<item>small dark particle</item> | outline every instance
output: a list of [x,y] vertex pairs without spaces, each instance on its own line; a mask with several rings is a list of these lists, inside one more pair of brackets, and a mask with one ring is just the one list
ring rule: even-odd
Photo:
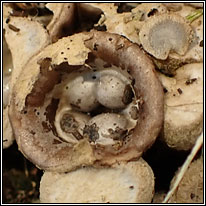
[[174,93],[173,96],[176,96]]
[[151,9],[147,16],[150,17],[150,16],[154,16],[158,11],[158,10],[154,8],[152,9]]
[[99,45],[95,43],[93,49],[95,51],[97,51],[97,46]]
[[96,79],[96,76],[92,76],[92,79]]
[[21,30],[13,25],[9,24],[8,25],[9,29],[10,29],[15,32],[19,32]]
[[3,142],[7,142],[8,140],[9,139],[4,139]]
[[61,52],[61,54],[64,54],[64,52]]
[[64,58],[64,60],[67,60],[67,58]]
[[133,189],[134,189],[134,186],[131,186],[128,188]]
[[188,79],[185,83],[186,85],[190,85],[191,84],[197,80],[197,78],[191,78],[193,79]]
[[29,132],[33,135],[37,134],[32,130]]
[[69,46],[67,49],[68,50],[70,50]]
[[77,105],[81,104],[81,99],[77,99],[76,105]]
[[38,113],[37,111],[37,115],[40,115],[39,111]]
[[163,89],[164,93],[167,93],[169,91],[164,87]]
[[125,130],[121,128],[117,127],[116,127],[114,131],[112,128],[108,129],[109,135],[108,137],[112,138],[113,140],[117,140],[124,141],[128,133],[128,130]]
[[135,79],[133,77],[131,84],[133,87],[135,84]]
[[10,20],[9,16],[6,20],[7,25],[10,21]]
[[25,109],[24,114],[27,114],[27,111]]
[[194,199],[195,198],[195,194],[191,193],[191,196],[190,194],[191,199]]
[[109,38],[109,41],[112,41],[112,38]]
[[182,94],[183,92],[179,87],[177,90],[179,94]]
[[66,86],[66,90],[68,90],[68,86]]

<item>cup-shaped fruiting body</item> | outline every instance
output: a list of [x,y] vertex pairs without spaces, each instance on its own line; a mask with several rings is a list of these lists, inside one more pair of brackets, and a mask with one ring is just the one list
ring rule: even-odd
[[[126,39],[118,35],[105,32],[92,31],[87,33],[81,33],[64,38],[55,43],[48,46],[40,53],[32,59],[22,72],[18,82],[13,91],[10,110],[10,117],[20,151],[39,168],[46,170],[63,172],[72,170],[82,165],[112,165],[119,161],[128,161],[135,158],[139,158],[144,150],[150,147],[155,140],[161,128],[163,119],[163,89],[155,73],[153,64],[145,54],[141,51],[137,45],[133,44]],[[78,72],[77,79],[89,68],[91,71],[90,80],[97,85],[103,75],[119,73],[115,78],[119,81],[124,81],[124,88],[129,84],[129,89],[121,90],[119,96],[124,96],[129,99],[126,103],[126,108],[112,109],[102,105],[88,112],[82,111],[71,104],[72,95],[67,99],[67,94],[66,85],[71,83],[66,79]],[[121,120],[119,128],[115,127],[110,128],[106,122],[103,123],[109,132],[104,134],[112,133],[108,140],[113,138],[113,141],[119,144],[99,144],[96,140],[98,135],[94,132],[92,137],[88,138],[88,121],[83,130],[83,138],[79,140],[75,138],[72,139],[76,141],[70,141],[61,137],[61,133],[55,126],[57,118],[63,106],[71,108],[74,116],[74,126],[78,119],[75,115],[80,113],[88,115],[94,119],[102,113],[118,113],[114,115],[124,116]],[[99,127],[94,122],[92,128],[94,131]],[[79,91],[78,83],[73,89]],[[93,94],[98,98],[98,91]],[[131,111],[135,111],[135,115],[131,115]],[[61,117],[58,122],[61,127]],[[95,74],[93,81],[91,74]],[[119,123],[116,119],[113,123]],[[86,74],[84,80],[88,79]],[[67,115],[63,120],[67,120]],[[99,89],[96,85],[95,90]]]
[[197,137],[201,134],[203,127],[203,63],[194,63],[185,65],[177,70],[176,76],[172,77],[168,77],[162,74],[159,74],[159,77],[165,89],[165,108],[164,123],[164,127],[161,133],[161,138],[168,146],[178,150],[190,150],[196,142]]
[[180,3],[181,9],[173,13],[182,16],[190,25],[190,26],[194,32],[194,35],[192,39],[191,38],[191,43],[187,51],[184,55],[180,55],[174,52],[170,52],[166,60],[162,60],[154,58],[153,59],[154,62],[159,70],[160,70],[164,73],[171,75],[175,75],[175,71],[181,66],[190,63],[196,63],[203,62],[203,15],[203,11],[195,9],[195,8],[189,6],[181,5]]
[[124,164],[115,165],[109,168],[97,168],[89,167],[81,168],[71,172],[67,173],[63,173],[45,172],[42,177],[40,184],[40,199],[41,203],[111,203],[150,203],[152,199],[154,192],[154,175],[152,170],[148,164],[142,159],[138,160],[140,161],[135,161]]
[[148,20],[143,26],[140,31],[139,35],[141,43],[143,47],[147,52],[155,57],[155,58],[163,60],[167,58],[171,50],[181,55],[184,55],[187,51],[190,44],[193,36],[193,32],[191,27],[190,26],[183,17],[180,16],[175,14],[166,14],[168,13],[156,16],[155,16],[148,19]]

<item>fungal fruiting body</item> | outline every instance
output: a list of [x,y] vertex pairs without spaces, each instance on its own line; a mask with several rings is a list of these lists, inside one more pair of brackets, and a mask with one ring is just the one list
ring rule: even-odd
[[20,151],[38,167],[45,170],[63,172],[72,170],[82,165],[111,165],[119,161],[127,161],[141,156],[142,152],[152,145],[156,138],[162,125],[163,117],[163,90],[159,81],[154,72],[154,67],[152,63],[140,49],[126,39],[118,35],[105,32],[92,31],[87,33],[81,33],[64,38],[55,43],[48,46],[40,53],[30,60],[29,64],[24,68],[19,79],[20,84],[16,83],[11,100],[10,117]]
[[178,150],[188,150],[192,148],[197,138],[201,133],[203,128],[203,68],[203,63],[196,63],[192,64],[187,64],[176,70],[176,75],[173,77],[168,77],[162,74],[159,74],[160,81],[161,81],[165,89],[165,107],[164,124],[164,128],[161,133],[161,138],[168,146]]
[[41,203],[87,203],[150,203],[152,199],[154,191],[154,175],[152,170],[148,164],[147,164],[141,157],[139,161],[133,161],[126,163],[117,164],[111,167],[107,168],[96,168],[90,167],[80,168],[74,171],[66,173],[45,172],[42,177],[40,184],[40,199]]
[[170,51],[173,51],[181,55],[184,55],[187,51],[190,44],[193,36],[193,32],[191,28],[184,18],[178,15],[174,14],[162,14],[162,15],[151,17],[144,25],[141,29],[139,35],[141,43],[142,44],[144,49],[150,54],[154,56],[155,58],[165,60],[168,56]]

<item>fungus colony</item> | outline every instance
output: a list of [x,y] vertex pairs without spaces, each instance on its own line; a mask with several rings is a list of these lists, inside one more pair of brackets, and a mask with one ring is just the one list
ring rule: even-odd
[[[117,4],[109,3],[8,3],[4,5],[3,23],[5,40],[11,53],[11,57],[4,52],[13,62],[13,70],[9,75],[5,72],[8,65],[4,64],[4,138],[3,145],[5,149],[12,144],[14,137],[21,153],[38,168],[45,171],[41,181],[40,190],[40,202],[45,203],[118,203],[151,203],[154,196],[155,178],[152,168],[143,158],[145,153],[153,148],[153,144],[157,139],[178,152],[183,150],[190,151],[195,144],[197,137],[202,133],[203,117],[202,107],[203,103],[203,67],[202,58],[203,54],[202,13],[202,5],[196,4],[172,3],[121,3]],[[202,199],[198,195],[197,202]],[[188,186],[190,193],[192,188]]]

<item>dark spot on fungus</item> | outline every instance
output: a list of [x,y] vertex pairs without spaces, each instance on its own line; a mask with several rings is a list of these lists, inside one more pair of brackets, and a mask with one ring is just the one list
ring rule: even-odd
[[109,38],[109,41],[112,41],[112,38]]
[[158,11],[158,10],[154,8],[152,9],[151,9],[149,13],[146,15],[149,17],[155,15]]
[[203,40],[201,40],[199,44],[200,47],[203,47]]
[[76,130],[79,126],[78,122],[74,119],[73,115],[69,114],[70,113],[65,113],[62,117],[60,123],[61,129],[66,133],[71,133],[75,131],[73,130]]
[[179,87],[177,90],[179,94],[182,94],[183,92]]
[[33,135],[37,134],[32,130],[29,132]]
[[164,86],[163,89],[164,93],[167,93],[168,91]]
[[191,199],[194,199],[195,198],[195,194],[191,193],[190,195]]
[[3,142],[7,142],[8,140],[9,139],[4,139]]
[[9,24],[8,25],[9,29],[10,29],[15,32],[19,32],[21,30],[13,25]]
[[64,54],[64,52],[61,52],[61,54]]
[[10,21],[10,20],[9,16],[6,20],[7,25]]
[[123,96],[122,101],[125,105],[129,104],[132,100],[134,96],[131,86],[129,84],[125,86],[124,92]]
[[99,44],[95,43],[93,49],[95,51],[97,51],[97,47],[98,45]]
[[131,186],[128,188],[133,189],[134,189],[134,186]]
[[95,142],[99,137],[99,133],[98,132],[99,128],[97,127],[96,123],[91,124],[93,125],[85,125],[84,129],[83,130],[83,137],[87,139],[91,142]]
[[128,132],[128,130],[125,130],[121,128],[117,127],[116,127],[114,131],[112,128],[108,129],[109,134],[108,137],[114,139],[112,140],[117,140],[124,141],[126,136],[127,136]]
[[186,85],[190,85],[191,84],[197,80],[197,78],[191,78],[193,79],[188,79],[185,83]]

